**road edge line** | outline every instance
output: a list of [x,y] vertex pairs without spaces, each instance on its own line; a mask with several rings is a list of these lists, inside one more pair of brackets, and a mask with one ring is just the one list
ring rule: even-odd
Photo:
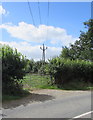
[[87,112],[83,114],[73,117],[73,119],[82,117],[89,114],[93,112],[93,111],[88,111],[90,112]]

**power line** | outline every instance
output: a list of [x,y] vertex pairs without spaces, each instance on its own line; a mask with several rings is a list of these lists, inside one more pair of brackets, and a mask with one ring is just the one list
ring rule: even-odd
[[41,17],[40,6],[39,0],[38,1],[38,6],[39,14],[40,24],[42,24]]
[[29,1],[27,0],[29,8],[30,14],[32,18],[33,24],[35,27],[35,23],[34,18],[32,12],[32,11]]
[[47,27],[49,23],[49,13],[50,7],[49,0],[48,1],[48,8],[47,19]]
[[47,8],[48,6],[47,17],[47,22],[46,20],[47,24],[46,22],[47,27],[46,34],[46,39],[45,37],[46,41],[48,37],[48,31],[49,19],[49,15],[50,7],[49,0],[48,1],[48,5]]

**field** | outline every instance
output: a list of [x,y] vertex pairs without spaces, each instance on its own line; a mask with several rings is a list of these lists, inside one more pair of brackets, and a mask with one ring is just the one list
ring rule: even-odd
[[50,76],[46,75],[41,75],[43,76],[36,74],[28,74],[24,77],[23,81],[24,89],[28,90],[37,89],[56,89],[71,90],[93,90],[93,85],[92,85],[89,83],[85,83],[82,81],[83,82],[74,81],[76,82],[73,81],[69,83],[62,86],[60,87],[62,88],[60,88],[55,85],[51,85],[51,83]]
[[56,89],[58,88],[54,85],[51,85],[51,83],[50,76],[48,75],[44,75],[32,74],[28,74],[24,77],[23,81],[24,89],[29,89],[27,90],[31,89],[29,90],[34,89]]

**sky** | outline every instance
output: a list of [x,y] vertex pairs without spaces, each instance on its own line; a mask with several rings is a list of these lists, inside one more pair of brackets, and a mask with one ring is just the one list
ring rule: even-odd
[[[77,40],[78,40],[80,35],[80,31],[86,31],[85,27],[83,23],[83,22],[88,21],[91,17],[91,2],[42,2],[15,2],[3,2],[0,6],[0,17],[2,20],[0,26],[0,31],[2,31],[2,36],[0,40],[0,43],[9,45],[13,48],[17,48],[19,52],[20,52],[24,55],[26,55],[28,59],[41,60],[42,58],[42,51],[40,48],[41,45],[41,48],[44,43],[48,48],[46,51],[46,59],[50,59],[53,57],[60,55],[62,48],[62,46],[66,46],[69,47],[70,43],[72,44]],[[30,4],[30,9],[29,7]]]

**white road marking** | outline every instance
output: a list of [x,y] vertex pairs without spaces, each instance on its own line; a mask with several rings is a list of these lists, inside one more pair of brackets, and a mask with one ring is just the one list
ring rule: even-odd
[[89,114],[93,113],[93,111],[89,111],[91,112],[86,112],[86,113],[73,117],[75,118],[79,118]]

